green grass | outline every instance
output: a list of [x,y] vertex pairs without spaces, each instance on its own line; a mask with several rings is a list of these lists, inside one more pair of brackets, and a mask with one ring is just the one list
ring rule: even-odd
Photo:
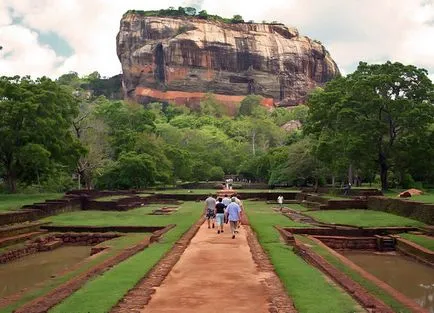
[[349,295],[329,283],[322,273],[317,269],[311,266],[293,252],[292,248],[283,243],[277,231],[273,226],[276,225],[297,227],[307,225],[296,223],[271,209],[275,205],[269,205],[259,202],[246,201],[245,204],[250,223],[253,229],[256,233],[260,243],[268,255],[277,273],[294,303],[297,309],[301,313],[316,313],[323,312],[346,313],[352,313],[361,310],[356,301],[352,299]]
[[331,254],[328,250],[323,247],[318,245],[313,241],[306,237],[298,235],[296,235],[297,240],[301,241],[309,245],[315,252],[324,257],[327,261],[346,274],[361,285],[366,288],[369,292],[375,296],[380,299],[392,308],[394,312],[401,313],[410,313],[412,312],[396,300],[390,295],[374,283],[362,277],[359,273],[342,263],[338,258]]
[[29,292],[25,293],[15,302],[4,308],[0,309],[0,313],[12,312],[19,307],[28,302],[47,293],[60,285],[84,272],[94,266],[115,255],[125,248],[132,245],[136,244],[142,240],[146,235],[142,233],[138,234],[133,233],[101,243],[104,245],[110,246],[110,250],[106,253],[99,254],[95,255],[92,259],[84,263],[78,268],[64,275],[53,278],[41,283],[34,287],[30,286]]
[[379,211],[350,209],[346,210],[337,210],[315,211],[307,212],[308,215],[319,221],[327,223],[344,224],[362,227],[380,227],[403,226],[407,226],[416,227],[425,225],[421,222],[407,218]]
[[[434,204],[434,190],[427,190],[421,195],[416,195],[409,198],[400,198],[401,200],[416,201],[426,203]],[[399,193],[403,192],[404,190],[391,189],[384,193],[384,195],[390,198],[398,198]]]
[[98,201],[112,201],[120,199],[128,198],[136,196],[133,194],[129,194],[131,195],[114,195],[102,197],[96,198],[93,200]]
[[[193,212],[188,213],[185,210],[187,201],[185,202],[178,211],[170,215],[147,215],[154,210],[166,206],[163,204],[154,204],[148,205],[127,211],[123,212],[117,211],[76,211],[48,217],[42,220],[44,222],[51,222],[55,225],[69,225],[92,226],[162,226],[170,224],[177,224],[182,217],[186,214],[192,215]],[[203,210],[203,205],[201,202],[199,206]]]
[[306,207],[300,204],[284,204],[284,207],[288,207],[289,208],[300,212],[304,212],[312,209],[311,208]]
[[342,196],[335,195],[331,194],[321,194],[321,197],[326,198],[332,200],[346,200],[350,199],[350,198]]
[[26,205],[32,204],[38,202],[43,202],[48,199],[56,199],[60,198],[64,195],[60,193],[43,193],[39,194],[0,194],[0,212],[5,211],[15,210],[20,208],[21,206]]
[[[53,313],[76,312],[86,312],[99,313],[107,312],[150,270],[173,245],[190,227],[202,214],[203,203],[185,202],[180,209],[172,215],[166,216],[146,216],[146,221],[141,222],[144,225],[150,225],[163,224],[162,219],[167,224],[176,222],[177,226],[166,234],[158,243],[153,244],[148,248],[119,264],[103,274],[88,282],[80,289],[48,312]],[[112,222],[116,220],[111,220],[114,216],[107,215]],[[142,212],[142,208],[133,211]],[[161,221],[154,220],[154,218],[158,219]],[[130,211],[123,214],[132,212]]]
[[405,239],[413,242],[421,246],[434,252],[434,238],[429,237],[427,236],[423,236],[412,234],[407,233],[403,233],[399,235],[399,236]]

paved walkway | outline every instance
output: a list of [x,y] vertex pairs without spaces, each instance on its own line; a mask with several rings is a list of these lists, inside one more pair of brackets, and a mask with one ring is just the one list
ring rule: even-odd
[[225,233],[218,235],[215,229],[208,229],[205,222],[194,237],[176,265],[158,288],[148,304],[142,312],[147,313],[169,313],[173,312],[182,313],[218,313],[225,312],[248,313],[252,312],[261,313],[268,313],[268,306],[267,293],[262,281],[267,273],[260,273],[252,257],[246,236],[246,232],[242,227],[236,239],[231,239],[229,226],[225,224]]

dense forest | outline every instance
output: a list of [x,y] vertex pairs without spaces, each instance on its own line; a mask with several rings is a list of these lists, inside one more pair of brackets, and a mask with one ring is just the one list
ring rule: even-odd
[[81,78],[75,73],[64,74],[54,81],[45,77],[33,80],[28,77],[0,77],[0,171],[4,190],[12,192],[25,189],[52,190],[64,190],[72,188],[142,188],[159,185],[173,185],[183,182],[221,180],[227,174],[237,174],[248,180],[265,182],[272,186],[339,184],[347,182],[381,184],[383,189],[396,186],[420,188],[434,184],[434,88],[424,69],[389,62],[378,66],[361,63],[355,73],[337,79],[312,92],[307,103],[290,109],[280,108],[268,109],[260,105],[261,96],[249,95],[239,105],[235,116],[228,116],[224,107],[210,92],[202,101],[200,107],[194,110],[168,103],[151,103],[145,106],[120,100],[120,77],[104,79],[96,72]]

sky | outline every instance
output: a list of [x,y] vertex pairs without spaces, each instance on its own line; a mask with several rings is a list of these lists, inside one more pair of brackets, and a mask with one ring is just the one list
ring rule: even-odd
[[370,63],[380,63],[390,60],[425,68],[429,71],[430,78],[434,81],[434,0],[260,0],[155,0],[0,0],[0,47],[0,75],[29,75],[36,77],[45,75],[54,78],[71,71],[86,75],[97,70],[101,75],[109,77],[121,73],[121,66],[116,54],[116,36],[123,13],[130,9],[145,10],[184,6],[192,6],[198,9],[205,9],[208,13],[228,17],[238,14],[242,15],[244,20],[267,21],[277,21],[298,28],[301,35],[305,35],[322,42],[338,65],[343,75],[353,72],[360,60]]

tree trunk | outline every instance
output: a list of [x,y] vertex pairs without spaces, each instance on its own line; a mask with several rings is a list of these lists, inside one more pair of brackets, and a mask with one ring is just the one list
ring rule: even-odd
[[255,130],[252,134],[252,153],[254,157],[256,153],[255,144],[256,132]]
[[335,177],[336,176],[332,175],[332,188],[336,187],[335,186]]
[[315,177],[315,181],[314,192],[317,193],[318,192],[319,182],[319,178],[317,177]]
[[388,166],[385,158],[382,152],[381,154],[380,152],[379,157],[380,170],[381,188],[384,192],[385,191],[388,189],[388,183],[387,178]]
[[9,192],[14,193],[16,192],[16,175],[12,170],[8,170],[6,176],[7,188]]
[[353,173],[352,164],[350,164],[348,170],[348,183],[354,184],[353,183]]

